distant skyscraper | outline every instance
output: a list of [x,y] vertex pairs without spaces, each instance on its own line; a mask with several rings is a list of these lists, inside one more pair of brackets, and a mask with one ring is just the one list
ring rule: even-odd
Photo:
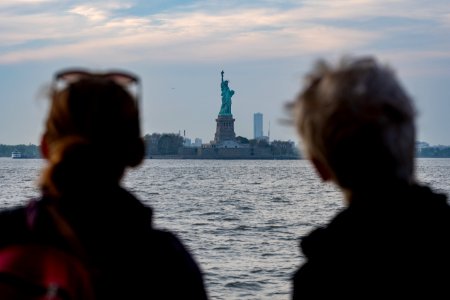
[[261,113],[254,113],[254,139],[257,139],[262,137],[263,135],[263,114]]

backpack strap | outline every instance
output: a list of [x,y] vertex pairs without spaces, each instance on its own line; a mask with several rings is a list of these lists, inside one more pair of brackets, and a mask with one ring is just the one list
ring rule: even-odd
[[44,201],[31,200],[25,208],[25,220],[30,236],[36,235],[38,216],[48,216],[57,233],[64,239],[73,251],[68,252],[59,247],[32,238],[29,242],[9,245],[0,249],[0,294],[3,299],[44,299],[48,300],[77,299],[93,300],[94,296],[90,273],[82,260],[84,251],[73,229],[52,204]]
[[[4,295],[5,291],[17,296],[24,296],[25,299],[36,299],[45,295],[46,299],[94,299],[90,279],[89,273],[82,262],[75,257],[61,250],[47,245],[27,244],[25,245],[12,245],[5,248],[0,251],[0,295]],[[13,299],[24,299],[21,297],[17,297]]]

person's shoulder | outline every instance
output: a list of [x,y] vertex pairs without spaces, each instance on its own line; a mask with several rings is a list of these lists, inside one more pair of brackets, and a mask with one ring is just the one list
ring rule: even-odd
[[365,236],[365,233],[371,230],[370,226],[364,222],[364,217],[363,213],[356,211],[351,207],[345,207],[340,211],[327,223],[315,228],[305,236],[301,238],[300,245],[303,253],[308,257],[316,256],[325,257],[333,257],[337,255],[343,255],[350,252],[347,250],[352,248],[354,243],[356,243],[361,240],[361,238]]
[[113,191],[113,194],[114,198],[122,200],[120,204],[121,205],[125,205],[129,207],[129,208],[138,209],[151,210],[151,207],[143,203],[141,199],[140,199],[132,192],[126,189],[119,187],[117,190]]
[[160,257],[162,261],[170,261],[170,265],[171,264],[185,268],[196,273],[200,273],[200,270],[196,261],[195,260],[191,251],[176,234],[167,230],[156,229],[152,229],[151,237],[150,240],[152,252],[154,253],[155,257]]
[[[105,197],[110,199],[107,204],[107,210],[112,214],[117,215],[115,214],[121,215],[121,218],[125,221],[123,222],[136,225],[142,223],[142,225],[147,224],[151,224],[153,215],[153,211],[151,207],[145,204],[139,199],[131,192],[121,187],[117,187],[109,191],[105,195],[101,195],[101,197]],[[101,210],[105,209],[105,203],[101,202],[99,209]]]
[[413,215],[417,215],[421,223],[425,222],[429,222],[431,226],[437,222],[450,222],[450,206],[446,195],[437,191],[432,188],[428,186],[421,186],[417,185],[412,188],[410,192],[409,202],[407,206],[405,206]]
[[167,254],[172,253],[188,253],[189,251],[185,246],[181,240],[176,234],[170,231],[166,230],[152,228],[151,234],[152,244],[158,246],[159,250]]
[[447,197],[445,194],[438,191],[429,186],[421,185],[416,185],[411,188],[411,194],[413,199],[422,200],[426,200],[422,203],[435,207],[445,208],[443,207],[450,208]]
[[171,278],[166,282],[160,284],[164,285],[169,283],[173,286],[177,286],[180,291],[172,291],[169,293],[177,294],[177,298],[184,297],[187,299],[207,299],[206,290],[203,281],[203,274],[198,264],[190,250],[186,247],[180,238],[176,234],[166,230],[153,229],[151,241],[151,256],[154,262],[153,267],[159,272],[160,278]]

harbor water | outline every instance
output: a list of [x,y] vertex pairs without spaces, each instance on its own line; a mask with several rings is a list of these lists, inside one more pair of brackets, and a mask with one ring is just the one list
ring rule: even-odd
[[[291,290],[290,278],[302,261],[298,246],[299,238],[315,227],[325,223],[343,207],[342,196],[332,184],[322,184],[308,162],[304,160],[281,161],[277,160],[146,160],[140,167],[127,173],[123,185],[154,210],[154,222],[156,227],[165,228],[175,233],[191,251],[204,273],[207,290],[211,299],[289,299]],[[39,159],[22,159],[0,158],[0,207],[4,208],[21,204],[38,194],[36,183],[44,161]],[[450,159],[417,159],[417,176],[420,181],[445,194],[450,195]]]

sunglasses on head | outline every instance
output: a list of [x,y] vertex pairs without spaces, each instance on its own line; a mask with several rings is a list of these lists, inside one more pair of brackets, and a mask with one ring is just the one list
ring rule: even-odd
[[133,74],[126,71],[118,70],[112,70],[105,72],[92,72],[88,70],[79,68],[70,68],[57,72],[54,76],[54,88],[58,90],[65,86],[76,82],[83,79],[98,78],[110,80],[119,85],[127,89],[135,98],[138,103],[140,101],[141,93],[141,89],[140,80],[138,76]]

